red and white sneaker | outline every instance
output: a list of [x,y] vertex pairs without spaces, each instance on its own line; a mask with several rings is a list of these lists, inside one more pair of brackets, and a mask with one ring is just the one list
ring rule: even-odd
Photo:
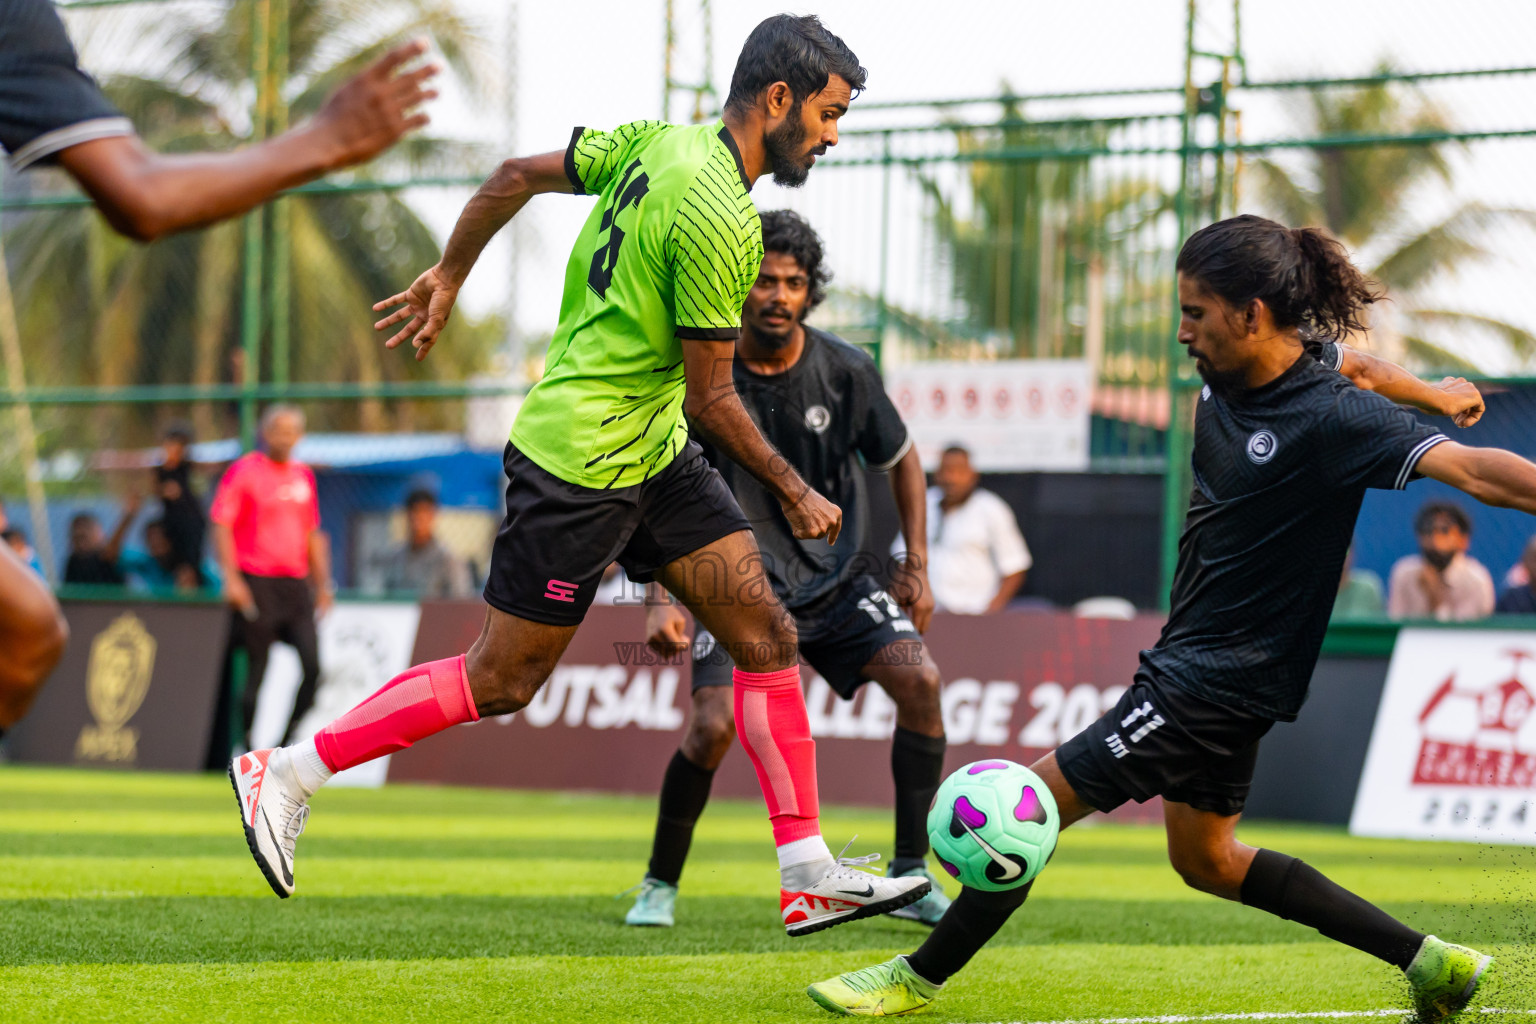
[[272,766],[271,761],[280,751],[273,749],[263,749],[242,755],[229,763],[228,774],[235,792],[248,847],[266,879],[278,897],[286,898],[294,892],[293,862],[296,839],[304,830],[309,810],[303,791],[290,779],[282,764]]
[[858,870],[858,866],[872,863],[880,858],[878,853],[865,856],[850,858],[839,856],[830,870],[805,890],[796,892],[781,888],[781,915],[788,935],[792,937],[805,935],[859,919],[884,914],[916,902],[930,892],[931,882],[923,875],[888,877]]

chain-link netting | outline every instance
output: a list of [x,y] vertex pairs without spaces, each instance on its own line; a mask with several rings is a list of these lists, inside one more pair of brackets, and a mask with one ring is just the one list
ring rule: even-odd
[[[432,531],[459,566],[454,590],[469,594],[485,563],[489,510],[499,509],[500,453],[510,419],[505,403],[526,378],[511,349],[510,298],[469,296],[429,361],[417,363],[408,347],[388,352],[372,327],[372,303],[400,290],[439,257],[445,211],[459,210],[496,159],[496,148],[471,132],[448,137],[429,128],[361,171],[331,177],[237,220],[141,246],[116,234],[59,169],[39,168],[0,179],[0,233],[9,294],[0,296],[5,365],[0,491],[15,544],[57,583],[125,581],[135,589],[166,593],[217,585],[208,549],[190,577],[167,551],[166,531],[177,532],[176,511],[166,496],[166,437],[186,438],[188,472],[168,488],[188,487],[204,510],[224,468],[255,442],[257,416],[274,400],[299,403],[309,435],[295,455],[315,468],[338,584],[377,591],[404,585],[386,572],[389,554],[408,542],[406,498],[440,507]],[[82,61],[149,146],[168,152],[230,149],[274,134],[314,112],[330,91],[395,41],[424,32],[434,40],[448,91],[483,100],[483,24],[447,3],[404,0],[350,6],[320,0],[141,0],[67,5],[61,9]],[[91,549],[112,555],[113,570],[70,571],[71,556]]]
[[[1497,379],[1529,373],[1536,360],[1536,322],[1522,296],[1536,269],[1536,204],[1527,173],[1536,154],[1536,72],[1503,24],[1513,5],[1485,0],[1455,14],[1415,1],[1389,18],[1304,0],[1283,15],[1332,27],[1298,50],[1273,5],[1198,7],[1188,82],[1110,92],[1055,91],[1020,67],[1009,95],[927,102],[855,102],[838,145],[802,192],[758,186],[758,206],[801,210],[826,241],[834,288],[813,321],[873,350],[888,369],[932,359],[1087,359],[1093,370],[1091,469],[1150,472],[1179,467],[1190,368],[1176,353],[1173,261],[1182,233],[1237,210],[1330,227],[1393,292],[1360,344],[1427,373],[1450,370]],[[296,400],[307,414],[309,442],[298,454],[315,466],[339,584],[374,591],[392,587],[389,562],[409,533],[406,497],[426,492],[440,503],[434,530],[471,577],[483,572],[500,497],[499,457],[518,392],[537,372],[556,301],[516,322],[517,264],[492,253],[443,343],[424,364],[381,347],[367,307],[431,265],[459,208],[502,152],[495,132],[433,130],[362,172],[335,177],[231,223],[140,247],[117,237],[57,170],[35,170],[0,181],[0,233],[17,332],[5,355],[0,500],[54,573],[66,562],[72,518],[90,511],[110,540],[126,494],[148,495],[125,536],[140,551],[157,512],[152,472],[169,426],[192,438],[192,484],[205,501],[225,464],[253,443],[256,416],[270,401]],[[336,18],[330,0],[138,0],[65,9],[84,63],[154,147],[168,150],[227,149],[300,121],[348,71],[404,32],[429,31],[447,62],[457,104],[480,113],[497,105],[480,5],[374,0],[370,19]],[[568,240],[522,237],[518,248],[540,256],[522,274],[557,284]],[[1533,455],[1532,431],[1510,430],[1500,442]],[[1361,560],[1374,566],[1384,558],[1362,527]],[[1492,561],[1512,562],[1516,528]],[[1478,521],[1479,548],[1500,528]],[[1176,473],[1168,520],[1180,513]]]

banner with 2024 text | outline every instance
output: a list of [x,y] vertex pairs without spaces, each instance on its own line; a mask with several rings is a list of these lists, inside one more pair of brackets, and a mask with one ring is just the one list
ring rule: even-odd
[[1355,835],[1536,845],[1536,636],[1524,631],[1488,630],[1403,629],[1397,640],[1349,826]]

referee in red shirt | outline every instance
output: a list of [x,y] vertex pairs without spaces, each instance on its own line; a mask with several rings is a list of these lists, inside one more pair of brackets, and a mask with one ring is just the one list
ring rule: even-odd
[[288,405],[273,405],[262,416],[261,432],[266,450],[248,453],[228,467],[215,493],[210,514],[216,551],[223,575],[225,600],[236,610],[231,641],[247,650],[249,668],[242,706],[246,747],[271,644],[278,639],[297,649],[303,676],[282,742],[290,742],[292,729],[312,705],[320,672],[315,621],[333,602],[329,549],[319,529],[320,521],[314,474],[310,468],[291,459],[291,452],[305,432],[303,411]]

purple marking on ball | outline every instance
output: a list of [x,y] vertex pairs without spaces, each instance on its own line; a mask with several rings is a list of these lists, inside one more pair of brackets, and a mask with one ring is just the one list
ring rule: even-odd
[[1038,795],[1032,787],[1025,787],[1022,793],[1021,798],[1013,813],[1017,821],[1024,822],[1032,822],[1038,824],[1046,824],[1048,816]]
[[1001,760],[989,760],[976,763],[969,768],[967,774],[974,775],[991,770],[1004,770],[1011,766],[1009,762]]
[[938,859],[943,868],[953,877],[959,878],[959,868],[956,866],[940,858]]
[[979,829],[985,826],[988,820],[987,815],[972,804],[966,796],[960,796],[955,803],[955,814],[958,818],[972,829]]

